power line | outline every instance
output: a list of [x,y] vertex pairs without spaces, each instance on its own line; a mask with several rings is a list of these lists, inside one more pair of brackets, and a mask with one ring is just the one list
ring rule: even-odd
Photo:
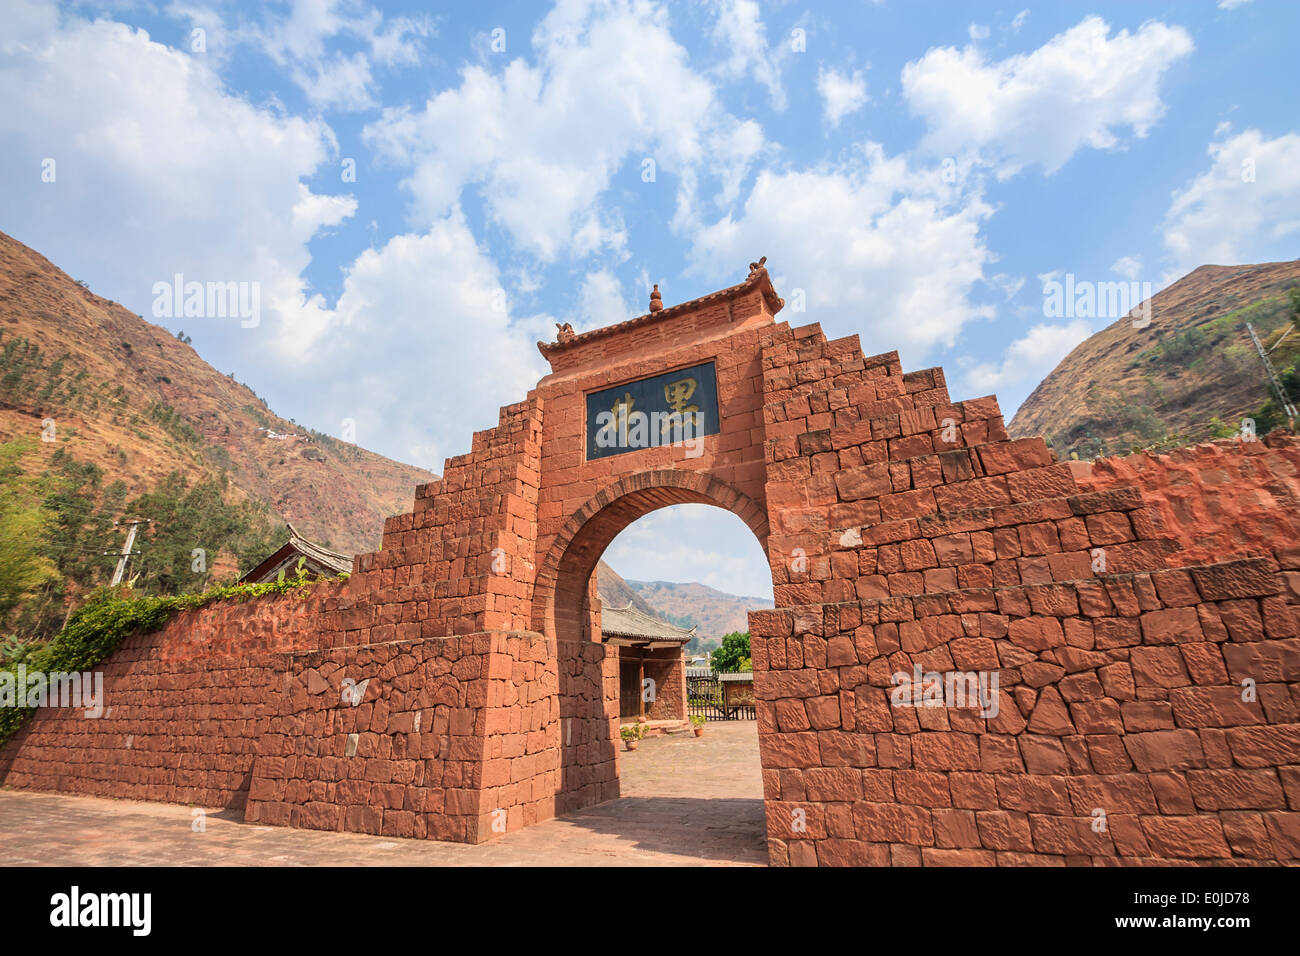
[[1290,326],[1273,346],[1269,348],[1268,352],[1270,353],[1276,349],[1295,329],[1295,326]]
[[129,530],[125,544],[120,554],[110,586],[116,586],[121,583],[131,556],[140,552],[133,552],[132,549],[139,525],[151,523],[151,519],[144,518],[114,523],[115,528],[121,524],[127,524]]
[[1251,323],[1247,321],[1245,325],[1264,366],[1269,379],[1277,393],[1281,404],[1291,426],[1293,428],[1297,412],[1278,375]]

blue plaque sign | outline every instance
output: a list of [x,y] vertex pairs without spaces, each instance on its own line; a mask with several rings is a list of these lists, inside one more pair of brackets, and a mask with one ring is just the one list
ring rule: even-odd
[[591,460],[660,445],[686,444],[689,453],[701,447],[698,438],[719,433],[720,426],[714,362],[710,362],[590,393],[586,396],[587,459]]

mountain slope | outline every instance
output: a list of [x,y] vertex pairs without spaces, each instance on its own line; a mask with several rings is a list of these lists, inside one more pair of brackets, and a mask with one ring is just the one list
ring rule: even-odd
[[42,256],[0,232],[0,440],[42,435],[42,422],[53,419],[55,442],[39,445],[43,456],[60,447],[78,460],[92,462],[126,485],[127,499],[155,488],[169,472],[177,471],[196,481],[228,472],[233,495],[263,503],[308,536],[338,550],[357,552],[377,549],[385,517],[409,509],[415,484],[430,480],[431,473],[311,431],[279,417],[247,387],[214,370],[189,346],[164,329],[83,288]]
[[638,610],[650,616],[664,617],[650,605],[616,572],[602,560],[598,562],[596,574],[598,594],[603,604],[615,607],[627,607],[629,603]]
[[680,626],[697,626],[699,637],[707,643],[719,640],[728,633],[749,631],[747,611],[774,607],[771,599],[731,595],[699,583],[650,582],[628,581],[628,586],[663,617]]
[[[1278,341],[1291,316],[1288,290],[1300,285],[1300,260],[1258,265],[1200,267],[1152,297],[1150,325],[1138,330],[1127,316],[1082,342],[1047,376],[1021,406],[1007,428],[1012,437],[1045,436],[1060,457],[1124,453],[1134,448],[1223,437],[1240,427],[1242,417],[1254,417],[1270,396],[1264,370],[1243,323],[1250,320],[1268,349]],[[1298,333],[1269,356],[1281,370],[1293,362],[1300,345]]]

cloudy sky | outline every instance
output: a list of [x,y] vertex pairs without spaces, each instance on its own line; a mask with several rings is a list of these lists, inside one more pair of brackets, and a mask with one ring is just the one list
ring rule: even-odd
[[[1300,242],[1300,63],[1294,53],[1300,6],[1292,0],[1187,0],[1017,4],[888,0],[824,3],[583,0],[445,5],[322,0],[283,3],[5,1],[0,50],[0,226],[100,293],[192,339],[202,357],[251,386],[279,413],[336,436],[351,419],[359,444],[436,471],[547,371],[533,344],[565,320],[584,330],[643,313],[654,281],[670,305],[742,280],[747,262],[763,254],[786,301],[802,289],[805,311],[781,316],[792,323],[819,322],[831,337],[858,332],[868,353],[898,348],[906,369],[944,364],[955,398],[998,394],[1007,417],[1074,344],[1119,316],[1047,316],[1043,283],[1070,273],[1079,281],[1165,284],[1200,264],[1295,259]],[[737,593],[771,595],[760,548],[736,518],[714,509],[686,506],[643,518],[606,555],[626,577],[701,581]],[[260,322],[156,316],[152,286],[179,273],[188,280],[259,282]]]

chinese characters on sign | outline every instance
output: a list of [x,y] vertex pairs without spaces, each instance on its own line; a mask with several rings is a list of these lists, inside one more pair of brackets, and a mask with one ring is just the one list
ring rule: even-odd
[[719,433],[719,421],[715,370],[713,362],[703,364],[587,394],[587,456],[589,460],[646,448],[684,443],[689,457],[699,457],[703,436]]

